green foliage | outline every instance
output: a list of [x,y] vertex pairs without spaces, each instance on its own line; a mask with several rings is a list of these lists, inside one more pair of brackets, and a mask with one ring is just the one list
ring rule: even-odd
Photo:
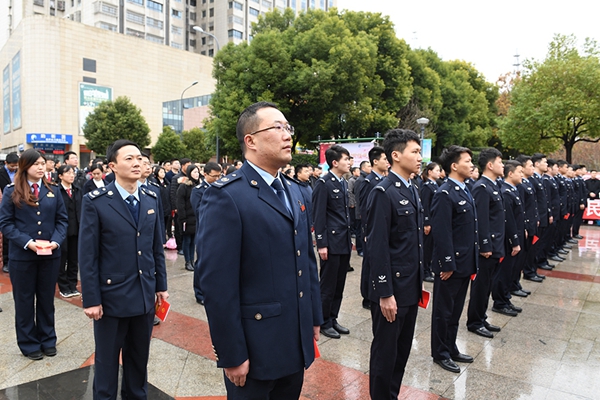
[[585,44],[583,54],[577,50],[575,36],[556,35],[550,44],[548,54],[543,62],[529,61],[525,63],[526,69],[522,80],[516,82],[510,94],[511,106],[506,117],[502,119],[500,126],[500,136],[503,142],[522,152],[528,153],[539,151],[551,153],[564,145],[567,160],[571,163],[572,147],[579,142],[597,142],[600,137],[600,65],[596,43],[588,39]]
[[292,157],[291,165],[295,167],[296,166],[300,164],[306,163],[310,163],[312,165],[317,165],[318,163],[318,154],[316,153],[314,154],[293,154]]
[[156,144],[152,149],[152,153],[154,161],[161,162],[175,158],[181,158],[187,155],[187,150],[180,137],[170,126],[164,126],[162,132],[158,137]]
[[213,147],[208,140],[209,139],[202,129],[196,127],[188,131],[183,131],[181,140],[185,148],[187,157],[196,162],[207,162],[213,155]]
[[87,141],[86,146],[93,151],[100,154],[105,154],[108,146],[118,139],[128,139],[138,144],[141,148],[145,148],[150,144],[151,140],[149,133],[150,129],[141,113],[141,110],[130,101],[128,97],[120,96],[116,100],[103,102],[95,108],[93,112],[89,114],[83,127],[84,135]]

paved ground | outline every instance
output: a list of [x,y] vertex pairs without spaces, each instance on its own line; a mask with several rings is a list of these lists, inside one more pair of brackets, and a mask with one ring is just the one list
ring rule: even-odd
[[[431,310],[419,310],[416,332],[400,398],[411,399],[546,399],[567,400],[600,398],[600,252],[600,227],[583,227],[582,233],[585,237],[555,270],[545,274],[548,278],[541,284],[524,281],[523,285],[534,293],[525,299],[516,298],[512,301],[523,308],[523,313],[514,318],[489,312],[490,322],[503,328],[494,339],[485,339],[466,331],[464,313],[458,337],[460,351],[475,357],[475,363],[463,366],[461,374],[450,373],[433,364],[430,354],[430,328]],[[89,378],[94,369],[85,368],[92,364],[94,347],[92,324],[82,313],[80,300],[55,299],[58,340],[58,356],[34,362],[21,355],[16,344],[11,286],[7,274],[0,273],[0,304],[4,310],[0,315],[0,399],[91,399]],[[192,273],[183,269],[183,258],[168,250],[167,261],[172,310],[167,321],[155,328],[151,348],[149,368],[149,381],[156,389],[152,399],[164,398],[159,392],[178,399],[225,399],[222,371],[215,366],[204,309],[195,302],[192,289]],[[368,367],[371,332],[370,313],[362,308],[359,287],[361,258],[353,256],[352,261],[355,271],[349,273],[339,322],[351,329],[351,334],[339,340],[323,338],[319,343],[322,357],[307,371],[302,399],[338,400],[368,399]],[[430,291],[432,283],[424,283]]]

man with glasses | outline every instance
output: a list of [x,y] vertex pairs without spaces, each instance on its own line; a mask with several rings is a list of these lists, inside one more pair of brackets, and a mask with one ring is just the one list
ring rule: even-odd
[[200,206],[196,245],[198,249],[200,284],[204,292],[205,306],[218,367],[223,368],[228,399],[296,399],[300,396],[305,370],[314,360],[314,340],[319,339],[319,327],[322,322],[320,295],[316,261],[312,244],[310,217],[306,200],[295,181],[278,173],[279,169],[291,161],[293,128],[288,123],[284,115],[272,103],[260,102],[247,107],[238,118],[236,133],[246,160],[241,168],[215,182],[205,190]]

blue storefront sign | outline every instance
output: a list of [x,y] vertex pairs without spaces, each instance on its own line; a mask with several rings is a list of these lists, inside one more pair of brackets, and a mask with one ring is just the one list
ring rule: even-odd
[[32,133],[26,135],[26,142],[33,144],[52,144],[71,145],[73,142],[73,136],[65,134],[37,133]]

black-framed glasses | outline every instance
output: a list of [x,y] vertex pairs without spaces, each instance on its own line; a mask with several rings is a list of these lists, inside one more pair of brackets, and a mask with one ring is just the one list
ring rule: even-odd
[[273,129],[277,129],[278,133],[282,133],[284,129],[285,130],[288,131],[290,135],[294,135],[295,130],[294,127],[289,124],[285,124],[277,123],[272,126],[267,128],[262,129],[249,133],[249,135],[253,135],[257,133]]
[[210,174],[208,174],[207,176],[218,179],[219,178],[223,175],[221,174],[216,175]]

